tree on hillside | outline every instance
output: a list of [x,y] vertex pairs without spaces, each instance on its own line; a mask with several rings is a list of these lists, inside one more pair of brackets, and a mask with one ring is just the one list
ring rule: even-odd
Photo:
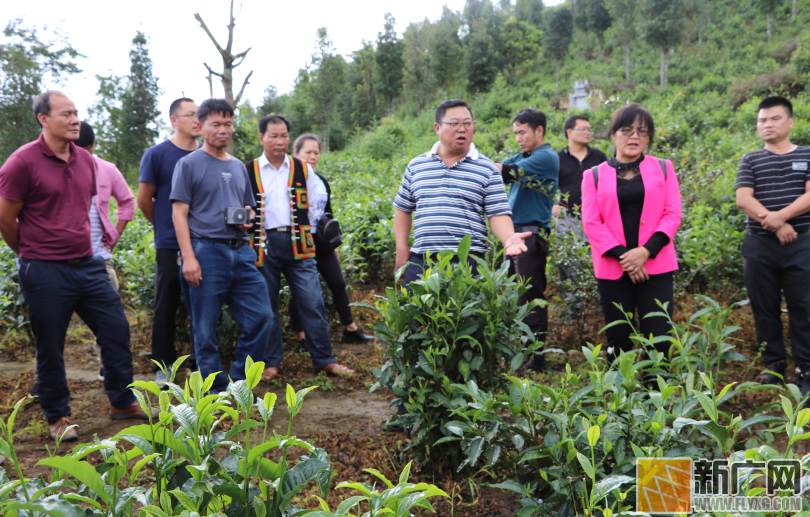
[[684,6],[684,0],[643,0],[641,15],[641,26],[645,41],[651,45],[660,49],[660,87],[666,87],[668,80],[668,50],[678,45],[683,38],[683,28],[685,23]]
[[502,33],[503,37],[502,50],[505,76],[509,84],[515,84],[520,69],[535,60],[540,53],[543,37],[542,31],[527,23],[513,18],[505,23]]
[[277,87],[275,85],[271,85],[266,88],[262,103],[257,109],[257,113],[260,117],[270,114],[283,114],[286,110],[286,105],[288,98],[286,94],[279,96]]
[[610,0],[608,4],[608,8],[621,34],[622,42],[625,56],[625,80],[629,82],[631,78],[631,52],[632,44],[636,37],[637,0]]
[[784,0],[757,0],[758,4],[765,14],[766,16],[766,33],[769,42],[772,35],[772,25],[773,15],[776,9],[784,5]]
[[684,14],[688,21],[687,26],[688,31],[686,40],[690,40],[695,35],[697,36],[698,48],[698,53],[702,54],[703,33],[704,29],[708,22],[709,18],[709,5],[703,0],[684,0]]
[[573,40],[573,16],[570,8],[566,6],[562,6],[551,9],[547,9],[545,13],[546,20],[545,29],[543,35],[544,37],[545,53],[554,63],[556,75],[556,92],[558,96],[560,92],[559,82],[560,80],[560,68],[562,63],[568,54]]
[[484,92],[490,89],[498,72],[498,55],[494,39],[489,26],[489,20],[485,18],[479,18],[472,22],[471,31],[467,39],[465,62],[469,89],[473,92]]
[[371,43],[364,40],[362,49],[352,53],[352,61],[347,67],[347,77],[346,84],[350,94],[347,98],[348,102],[344,109],[349,110],[342,115],[347,127],[367,129],[379,116],[378,103],[375,90],[376,84],[375,80],[376,62],[375,49]]
[[384,99],[386,111],[390,114],[393,110],[393,101],[401,93],[404,68],[403,53],[403,42],[397,38],[395,30],[395,19],[390,13],[386,13],[384,17],[385,22],[384,32],[378,33],[377,46],[375,57],[377,65],[378,79],[375,86],[377,94]]
[[331,128],[335,109],[335,102],[344,85],[344,72],[345,62],[342,56],[334,54],[335,49],[333,43],[329,37],[327,27],[320,27],[316,33],[316,52],[312,57],[313,70],[310,90],[311,96],[317,108],[315,114],[319,123],[324,152],[328,152]]
[[0,165],[18,147],[37,138],[40,132],[40,128],[31,111],[34,97],[53,84],[59,84],[65,76],[81,72],[73,60],[82,55],[71,47],[65,38],[57,32],[49,30],[47,43],[40,40],[36,30],[22,28],[22,18],[10,21],[2,33],[4,37],[0,44]]
[[460,26],[460,18],[445,5],[441,18],[430,27],[429,50],[430,67],[444,99],[447,87],[456,83],[459,78],[463,61],[463,50],[458,33]]
[[517,19],[525,22],[538,28],[542,28],[543,24],[542,14],[543,8],[543,4],[542,0],[516,0],[515,13]]
[[606,30],[612,26],[612,19],[608,9],[606,0],[584,0],[588,30],[596,36],[599,57],[603,55],[604,41],[604,35]]
[[404,86],[404,95],[406,100],[415,104],[417,112],[421,111],[432,99],[435,88],[435,83],[430,59],[429,46],[431,26],[430,21],[426,19],[420,22],[411,23],[407,28],[403,37]]
[[126,88],[122,96],[121,137],[120,143],[124,161],[119,168],[126,173],[128,180],[135,180],[143,152],[154,143],[159,134],[157,125],[160,114],[158,107],[158,97],[162,93],[152,70],[152,61],[148,53],[146,36],[139,30],[132,42],[133,47],[129,54],[131,65]]
[[234,0],[230,1],[230,15],[228,27],[228,38],[225,47],[221,46],[209,29],[198,12],[193,15],[211,40],[222,57],[223,63],[223,72],[215,72],[208,64],[203,63],[209,73],[209,78],[211,75],[219,77],[223,86],[225,97],[231,105],[235,107],[239,103],[253,71],[249,72],[243,82],[238,94],[234,98],[233,89],[233,69],[242,64],[251,48],[236,54],[233,53],[233,44],[235,21],[236,18],[233,13]]
[[123,127],[122,120],[123,116],[122,101],[126,88],[125,77],[111,75],[107,76],[96,75],[99,85],[96,102],[89,108],[90,122],[94,129],[96,153],[102,158],[114,164],[125,174],[127,172],[124,165],[126,160],[121,143],[123,139],[122,133]]

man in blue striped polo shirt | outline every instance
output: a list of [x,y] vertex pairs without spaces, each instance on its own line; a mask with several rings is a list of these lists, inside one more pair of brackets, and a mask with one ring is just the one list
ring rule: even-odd
[[[440,139],[429,152],[415,157],[408,165],[394,203],[394,230],[396,242],[396,270],[409,263],[405,273],[406,286],[423,272],[426,253],[436,254],[444,250],[456,250],[464,235],[471,235],[471,254],[482,256],[488,251],[486,218],[493,232],[504,244],[506,257],[516,256],[527,250],[523,240],[532,233],[515,233],[509,205],[500,171],[492,161],[479,153],[473,144],[474,122],[471,107],[465,101],[456,99],[443,102],[436,107],[434,129]],[[412,224],[414,228],[414,245],[410,249],[408,245]],[[468,259],[475,273],[477,262]]]

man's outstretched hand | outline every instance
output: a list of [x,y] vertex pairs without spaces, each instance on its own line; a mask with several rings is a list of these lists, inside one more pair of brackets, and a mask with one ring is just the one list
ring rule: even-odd
[[524,240],[532,235],[532,232],[523,232],[521,233],[514,233],[504,244],[506,256],[517,256],[527,251],[527,247],[524,242]]

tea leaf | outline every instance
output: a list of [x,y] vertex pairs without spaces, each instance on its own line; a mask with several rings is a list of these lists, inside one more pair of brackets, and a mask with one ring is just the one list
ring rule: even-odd
[[589,459],[585,457],[582,453],[577,452],[576,456],[583,469],[588,476],[593,480],[595,476],[595,472],[593,467]]
[[85,485],[95,493],[101,499],[108,505],[110,501],[109,494],[104,490],[105,484],[100,475],[89,463],[67,456],[65,457],[56,457],[41,459],[36,465],[43,465],[58,469],[70,475]]

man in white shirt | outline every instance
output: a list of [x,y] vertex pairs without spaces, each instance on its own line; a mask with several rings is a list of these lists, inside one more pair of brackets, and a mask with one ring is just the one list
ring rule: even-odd
[[273,315],[270,338],[264,359],[266,367],[263,378],[269,382],[279,374],[283,358],[282,331],[278,315],[280,283],[282,273],[295,296],[307,334],[308,347],[316,372],[323,371],[331,375],[352,375],[354,371],[337,363],[332,353],[331,343],[322,292],[315,263],[315,248],[312,238],[310,221],[316,221],[319,217],[315,203],[309,204],[310,195],[314,199],[321,187],[314,172],[303,162],[288,155],[290,122],[284,117],[272,115],[259,120],[260,140],[264,149],[262,156],[245,164],[259,208],[258,220],[252,241],[258,257],[257,266],[267,282]]

